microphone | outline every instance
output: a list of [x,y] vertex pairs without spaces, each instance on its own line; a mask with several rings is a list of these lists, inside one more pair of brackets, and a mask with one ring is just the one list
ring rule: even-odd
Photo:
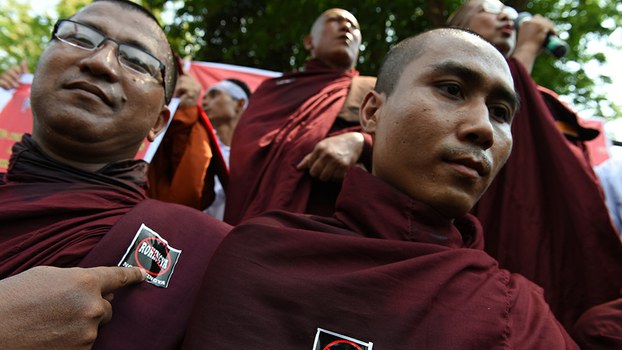
[[[569,45],[552,32],[549,32],[546,37],[544,42],[544,46],[545,50],[553,56],[559,59],[565,55],[569,49]],[[515,26],[517,31],[523,22],[533,17],[531,13],[527,12],[521,12],[515,20]]]

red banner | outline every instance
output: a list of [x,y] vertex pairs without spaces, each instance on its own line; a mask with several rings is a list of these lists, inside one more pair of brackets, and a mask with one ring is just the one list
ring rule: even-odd
[[[30,106],[30,84],[32,75],[22,76],[22,82],[18,88],[12,91],[7,91],[0,89],[0,172],[4,172],[7,168],[12,146],[15,142],[20,140],[23,133],[30,133],[32,129],[32,112]],[[205,62],[192,62],[189,72],[198,79],[204,88],[209,86],[223,79],[234,78],[244,81],[253,92],[264,79],[281,75],[276,72],[239,66]],[[136,157],[143,158],[151,145],[146,140]]]

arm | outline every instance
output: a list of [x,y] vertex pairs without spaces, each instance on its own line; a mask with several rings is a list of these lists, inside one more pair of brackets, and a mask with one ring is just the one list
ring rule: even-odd
[[529,73],[531,73],[536,59],[541,52],[548,33],[556,33],[553,22],[546,18],[540,15],[536,15],[530,19],[526,20],[522,23],[518,32],[516,47],[512,56],[514,58],[522,63]]
[[0,88],[7,90],[13,89],[18,87],[20,78],[22,74],[28,73],[27,62],[22,60],[21,64],[10,68],[6,71],[0,75]]
[[196,78],[186,72],[183,74],[179,75],[178,81],[175,89],[174,96],[180,98],[180,107],[193,107],[197,106],[202,87]]
[[318,143],[312,152],[305,156],[297,166],[298,171],[308,169],[310,175],[323,181],[342,181],[348,170],[358,162],[362,155],[365,143],[365,138],[361,132],[348,132],[334,136],[328,137]]
[[90,349],[96,338],[99,326],[112,318],[111,301],[115,290],[124,286],[144,280],[144,272],[137,268],[99,267],[85,269],[79,268],[60,268],[40,266],[0,281],[0,344],[10,345],[11,349]]

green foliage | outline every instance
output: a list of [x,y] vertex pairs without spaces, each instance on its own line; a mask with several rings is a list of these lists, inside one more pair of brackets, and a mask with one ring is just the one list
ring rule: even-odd
[[[384,55],[393,44],[416,33],[443,25],[447,16],[461,4],[463,0],[397,0],[380,2],[375,0],[301,0],[297,1],[241,0],[227,2],[216,0],[144,0],[139,2],[160,16],[167,18],[165,29],[175,49],[183,56],[190,56],[195,60],[219,62],[279,71],[299,69],[308,56],[302,42],[316,16],[330,7],[340,7],[351,11],[360,21],[363,38],[361,53],[357,67],[362,74],[375,75]],[[588,53],[587,48],[592,41],[607,41],[608,36],[622,24],[622,7],[617,0],[512,0],[505,2],[520,11],[527,11],[554,19],[561,37],[569,43],[571,50],[562,60],[543,54],[538,58],[533,74],[537,82],[563,95],[571,96],[579,109],[591,109],[597,115],[613,118],[620,116],[620,107],[597,91],[596,85],[611,82],[608,76],[589,78],[583,68],[590,61],[605,62],[604,54],[597,52]],[[28,11],[29,6],[25,0],[7,0],[5,5],[0,5],[0,11],[5,15],[0,18],[0,50],[0,71],[26,58],[33,68],[55,20],[46,15],[32,16]],[[61,0],[57,10],[61,17],[65,17],[90,0]],[[165,16],[165,8],[174,9],[172,19]]]

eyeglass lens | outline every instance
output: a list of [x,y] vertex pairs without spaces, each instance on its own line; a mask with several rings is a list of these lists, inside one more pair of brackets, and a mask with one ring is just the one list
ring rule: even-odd
[[110,40],[118,44],[118,58],[121,65],[137,73],[153,77],[157,77],[161,66],[161,62],[150,54],[136,47],[125,44],[119,43],[115,40],[86,25],[76,22],[68,20],[60,20],[57,25],[54,36],[63,42],[75,47],[91,51],[96,50],[105,40]]

